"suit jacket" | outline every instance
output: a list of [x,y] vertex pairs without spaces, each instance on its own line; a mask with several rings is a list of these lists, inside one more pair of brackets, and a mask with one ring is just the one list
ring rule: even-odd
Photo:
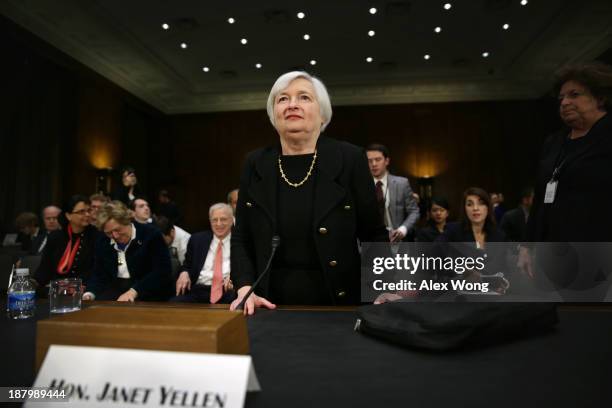
[[501,220],[500,227],[504,232],[509,241],[520,242],[524,239],[527,223],[525,219],[525,212],[522,206],[509,211],[504,214]]
[[[388,241],[388,234],[379,215],[375,192],[364,151],[354,145],[321,136],[317,144],[318,155],[315,176],[315,196],[312,233],[321,268],[330,294],[330,303],[358,303],[360,296],[360,260],[357,241]],[[236,288],[252,284],[264,270],[271,252],[271,240],[276,233],[278,184],[280,179],[277,161],[280,153],[280,145],[254,151],[248,156],[241,177],[239,199],[237,205],[236,222],[231,239],[231,278]],[[258,295],[267,296],[269,288],[269,275],[262,279],[257,291]]]
[[185,260],[181,267],[181,272],[186,271],[188,272],[192,285],[195,285],[206,260],[210,245],[213,239],[213,235],[211,231],[203,231],[192,235],[187,245],[187,250],[185,256]]
[[35,255],[41,253],[40,248],[43,243],[49,237],[50,233],[50,232],[43,228],[40,228],[36,236],[31,237],[31,246],[29,250],[29,253]]
[[584,143],[581,148],[571,154],[560,173],[554,203],[544,204],[546,185],[550,180],[557,160],[567,140],[569,130],[565,129],[549,137],[544,144],[538,170],[533,204],[528,222],[527,241],[572,242],[612,242],[612,219],[604,209],[612,200],[612,130],[612,119],[609,112],[596,123],[582,139]]
[[[172,275],[169,250],[159,230],[151,226],[134,222],[136,230],[136,236],[130,244],[126,252],[126,259],[129,272],[133,281],[132,288],[137,291],[139,300],[164,300],[172,295],[174,286],[172,280]],[[117,278],[118,266],[118,254],[108,237],[104,236],[96,242],[94,270],[88,282],[87,290],[95,294],[101,293],[108,289],[112,281]]]
[[412,229],[419,218],[419,208],[412,196],[412,190],[407,178],[392,175],[388,174],[387,178],[389,199],[389,212],[393,229],[397,229],[398,227],[403,225],[408,232]]

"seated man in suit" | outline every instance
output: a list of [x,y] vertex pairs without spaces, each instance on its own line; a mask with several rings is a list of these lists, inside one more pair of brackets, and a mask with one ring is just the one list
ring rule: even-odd
[[39,241],[41,237],[46,235],[39,227],[39,220],[35,213],[23,212],[18,215],[15,221],[15,225],[18,231],[17,241],[21,246],[21,250],[25,251],[32,254],[38,253],[38,247],[41,243]]
[[407,178],[395,176],[390,174],[387,169],[390,162],[388,150],[384,145],[378,144],[371,144],[366,149],[369,167],[374,181],[377,198],[381,215],[389,232],[389,237],[391,242],[395,242],[402,241],[414,227],[419,218],[419,208],[413,196],[413,192]]
[[171,256],[177,258],[181,265],[184,262],[188,244],[191,234],[174,224],[171,220],[164,216],[160,216],[155,219],[155,224],[159,229],[163,235],[164,239],[170,250]]
[[87,291],[83,296],[83,300],[107,300],[128,301],[132,302],[137,299],[145,301],[166,300],[172,295],[173,289],[170,255],[161,233],[156,227],[132,221],[131,216],[126,206],[121,201],[112,201],[99,210],[97,221],[98,229],[104,232],[107,237],[101,237],[96,241],[93,271],[87,283]]
[[145,224],[149,224],[153,223],[153,219],[151,217],[151,210],[148,201],[142,197],[138,197],[128,203],[130,204],[128,206],[131,211],[134,221],[138,223]]
[[228,193],[227,198],[227,202],[232,208],[234,215],[235,215],[238,199],[239,189],[233,189]]
[[514,242],[520,242],[525,239],[524,234],[525,234],[527,222],[534,195],[534,191],[533,188],[527,188],[522,191],[520,203],[518,207],[505,213],[504,214],[501,220],[500,226],[506,235],[507,239]]
[[230,272],[230,252],[231,230],[233,222],[233,212],[230,205],[223,203],[218,203],[211,206],[209,210],[209,217],[212,230],[193,234],[188,243],[185,261],[182,266],[182,270],[176,282],[176,297],[170,301],[184,302],[231,303],[235,298],[235,293],[232,288],[229,278]]

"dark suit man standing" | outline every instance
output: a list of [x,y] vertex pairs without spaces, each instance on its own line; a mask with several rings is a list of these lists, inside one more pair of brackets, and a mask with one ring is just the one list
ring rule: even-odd
[[419,209],[417,204],[413,197],[413,192],[407,178],[391,175],[387,170],[390,160],[388,150],[384,145],[378,144],[371,144],[366,149],[370,171],[373,176],[380,213],[389,232],[390,240],[392,242],[402,241],[415,225],[419,218]]
[[209,217],[212,231],[206,231],[194,234],[190,237],[185,256],[185,260],[181,268],[181,272],[176,282],[176,296],[170,301],[185,302],[222,303],[230,303],[235,297],[229,278],[230,272],[230,252],[231,230],[233,223],[233,210],[228,204],[218,203],[211,206],[209,210]]
[[534,194],[533,188],[526,188],[521,195],[521,201],[518,207],[505,213],[501,219],[500,226],[506,235],[507,239],[511,241],[518,242],[523,241],[529,214],[532,205]]

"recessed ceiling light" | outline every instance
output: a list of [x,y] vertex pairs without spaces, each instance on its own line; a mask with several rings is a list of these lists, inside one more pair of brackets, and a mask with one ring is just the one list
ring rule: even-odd
[[258,63],[256,63],[255,66],[257,69],[261,69],[262,68],[262,64]]
[[317,61],[313,59],[313,60],[310,61],[310,65],[314,65],[313,66],[317,64]]
[[243,38],[240,40],[241,44],[246,45],[248,41],[247,40],[246,38]]
[[310,35],[308,34],[304,34],[303,37],[304,40],[308,40],[310,39]]
[[523,6],[527,5],[528,4],[528,0],[521,0],[520,4]]
[[443,6],[445,10],[447,10],[451,9],[452,5],[451,3],[445,3],[447,4],[443,4],[445,5]]
[[482,57],[487,58],[489,56],[489,52],[486,52],[486,51],[482,53]]
[[170,27],[167,23],[163,23],[162,26],[162,27],[164,30],[168,30]]
[[507,24],[503,24],[502,28],[505,30],[508,30],[510,27],[510,25],[506,23]]
[[208,72],[210,71],[209,67],[205,66],[202,68],[203,72]]
[[373,30],[369,30],[368,32],[368,36],[372,37],[375,36],[375,31]]
[[186,49],[188,46],[187,44],[183,42],[183,43],[180,44],[180,46],[182,49]]
[[297,18],[299,19],[303,19],[305,17],[305,13],[301,12],[298,12],[297,14]]
[[377,9],[374,7],[373,7],[369,9],[369,13],[373,15],[377,13]]
[[366,61],[369,63],[373,62],[373,58],[372,57],[368,57],[367,56]]
[[430,55],[429,54],[425,54],[423,58],[426,60],[429,60],[430,59]]
[[439,27],[435,27],[434,31],[437,33],[440,33],[442,31],[441,27],[437,26]]
[[229,18],[227,19],[229,20],[227,20],[229,24],[233,24],[235,23],[235,19],[231,17]]

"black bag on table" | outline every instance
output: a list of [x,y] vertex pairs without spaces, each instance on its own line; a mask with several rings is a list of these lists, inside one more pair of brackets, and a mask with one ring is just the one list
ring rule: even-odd
[[358,317],[355,330],[371,336],[376,337],[404,346],[440,351],[499,343],[518,338],[549,331],[559,322],[555,304],[547,303],[461,302],[409,302],[398,301],[383,304],[358,307]]

